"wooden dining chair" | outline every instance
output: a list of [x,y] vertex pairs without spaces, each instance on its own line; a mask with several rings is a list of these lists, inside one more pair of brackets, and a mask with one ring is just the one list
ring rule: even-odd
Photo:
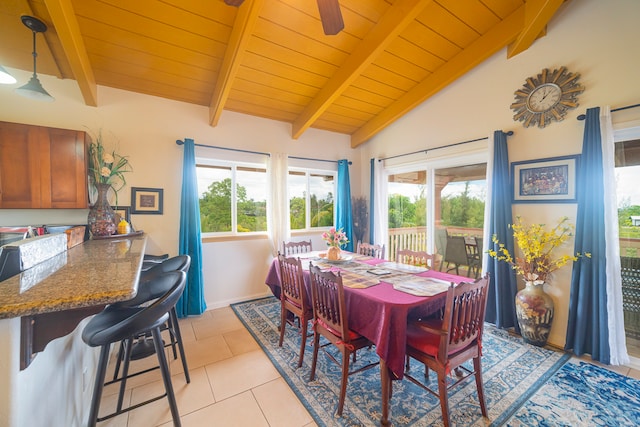
[[433,268],[435,260],[435,256],[424,251],[415,251],[407,249],[398,249],[397,252],[396,262],[403,264],[408,264],[408,265],[424,267]]
[[385,244],[373,244],[358,242],[356,250],[356,253],[362,255],[373,257],[379,259],[384,259],[385,251]]
[[283,251],[284,255],[288,257],[296,254],[307,253],[312,251],[312,240],[306,241],[295,241],[283,242]]
[[[367,364],[350,372],[350,356],[363,347],[370,347],[374,344],[366,338],[349,329],[345,303],[344,291],[342,277],[339,273],[335,274],[330,271],[322,271],[319,267],[310,265],[310,273],[313,311],[314,317],[313,328],[314,332],[313,357],[310,378],[310,382],[315,379],[318,350],[322,347],[328,357],[342,368],[341,385],[337,413],[340,417],[342,415],[346,393],[348,376],[376,366],[379,362]],[[325,348],[330,345],[337,347],[341,354],[341,363]],[[328,343],[320,346],[320,336],[326,339]]]
[[[282,347],[287,324],[297,327],[301,333],[301,340],[298,367],[302,366],[307,338],[308,338],[308,322],[313,319],[313,312],[309,304],[303,277],[303,270],[300,258],[288,258],[280,254],[278,260],[280,272],[281,292],[280,296],[281,302],[281,312],[280,335],[279,346]],[[291,313],[298,318],[298,325],[295,324],[295,318],[287,314]]]
[[[450,425],[448,398],[448,390],[469,376],[474,374],[482,416],[487,417],[481,366],[482,342],[489,279],[489,273],[472,283],[452,284],[447,292],[443,319],[431,319],[412,322],[407,327],[407,355],[425,365],[425,379],[428,378],[428,369],[436,371],[438,378],[438,393],[406,372],[405,376],[415,384],[439,397],[445,427]],[[456,373],[456,380],[447,386],[447,378],[454,369]],[[461,365],[472,358],[473,370]]]

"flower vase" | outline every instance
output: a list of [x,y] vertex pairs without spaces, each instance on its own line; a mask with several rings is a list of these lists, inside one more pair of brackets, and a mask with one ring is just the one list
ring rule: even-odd
[[335,246],[331,246],[328,248],[327,255],[327,259],[329,260],[336,261],[341,259],[341,250],[339,247]]
[[552,299],[544,290],[544,281],[526,281],[525,288],[519,291],[516,295],[515,301],[516,309],[516,314],[521,334],[525,341],[533,345],[541,347],[545,345],[549,335],[554,314],[554,304]]
[[114,234],[117,228],[116,222],[116,215],[108,200],[107,194],[112,185],[109,184],[96,184],[97,193],[97,199],[93,206],[91,206],[88,216],[88,225],[92,236],[108,236]]

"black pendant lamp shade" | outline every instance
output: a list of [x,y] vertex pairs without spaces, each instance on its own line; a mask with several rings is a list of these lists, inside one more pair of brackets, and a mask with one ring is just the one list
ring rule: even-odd
[[26,15],[22,15],[21,19],[24,25],[32,31],[33,39],[33,60],[34,64],[33,69],[33,74],[28,83],[14,90],[18,93],[25,97],[37,100],[51,102],[55,100],[42,86],[37,76],[36,69],[37,52],[36,49],[36,34],[46,32],[47,28],[46,24],[37,18]]

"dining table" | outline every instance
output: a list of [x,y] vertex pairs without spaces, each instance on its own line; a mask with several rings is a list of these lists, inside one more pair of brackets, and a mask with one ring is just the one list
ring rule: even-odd
[[[406,334],[408,322],[412,319],[433,315],[445,306],[446,292],[451,283],[469,282],[469,278],[442,272],[423,267],[417,267],[342,251],[341,260],[328,261],[324,252],[316,251],[297,255],[303,263],[303,275],[308,298],[311,299],[309,263],[340,273],[343,279],[346,308],[349,328],[373,342],[380,362],[382,405],[381,425],[389,425],[389,399],[391,380],[403,379],[406,351]],[[270,267],[265,282],[275,296],[280,297],[280,277],[278,261],[275,257]]]

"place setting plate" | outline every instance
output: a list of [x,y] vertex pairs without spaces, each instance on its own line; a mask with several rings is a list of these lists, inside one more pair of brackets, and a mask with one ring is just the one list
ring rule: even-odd
[[354,257],[350,255],[341,256],[341,258],[337,260],[330,260],[326,258],[326,254],[321,254],[320,257],[323,258],[323,261],[330,264],[341,264],[346,263],[352,261]]

